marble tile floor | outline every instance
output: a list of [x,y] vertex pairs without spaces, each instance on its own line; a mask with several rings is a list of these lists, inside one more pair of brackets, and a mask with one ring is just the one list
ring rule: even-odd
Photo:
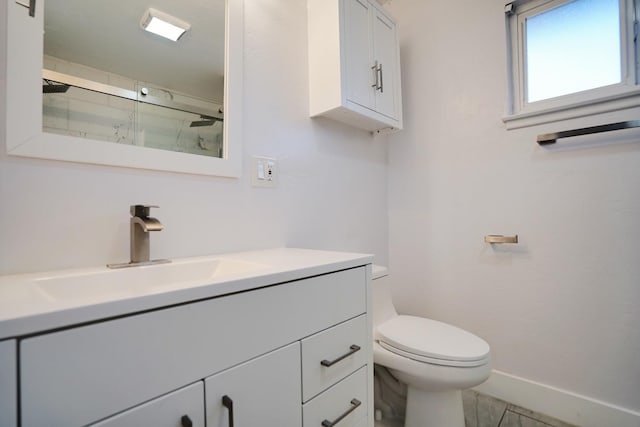
[[[465,427],[577,427],[552,418],[486,395],[477,392],[472,390],[467,390],[463,392],[463,400],[465,419]],[[375,422],[375,427],[403,427],[403,421],[399,419],[392,420],[384,419],[385,420]]]
[[375,421],[374,426],[375,427],[404,427],[404,424],[402,420],[392,420],[384,419],[381,421]]
[[467,390],[463,392],[463,401],[466,427],[578,427],[553,418],[483,394],[477,392],[472,390]]

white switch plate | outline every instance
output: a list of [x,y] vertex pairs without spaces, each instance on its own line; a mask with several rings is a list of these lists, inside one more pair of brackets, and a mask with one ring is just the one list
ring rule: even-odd
[[276,187],[278,179],[278,169],[277,161],[275,158],[261,157],[254,156],[251,160],[251,178],[252,186],[257,187]]

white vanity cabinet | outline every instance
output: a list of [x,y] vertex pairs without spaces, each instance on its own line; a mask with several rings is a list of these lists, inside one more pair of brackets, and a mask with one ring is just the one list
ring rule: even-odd
[[[181,427],[218,426],[228,426],[232,410],[237,426],[273,425],[303,426],[303,408],[318,407],[316,416],[331,420],[348,410],[353,399],[361,402],[349,417],[360,421],[373,418],[368,414],[372,397],[372,359],[368,293],[369,267],[362,266],[268,285],[253,289],[83,324],[19,338],[20,394],[21,427],[72,427],[76,426],[123,427],[127,425],[145,425]],[[341,359],[329,367],[321,366],[324,359],[331,361]],[[349,380],[363,371],[359,380]],[[232,403],[225,406],[224,395]],[[352,353],[351,346],[356,346],[360,349]]]
[[308,0],[309,42],[310,116],[324,116],[368,130],[374,131],[386,128],[402,129],[402,117],[399,48],[396,24],[375,0]]
[[0,341],[0,426],[13,426],[17,425],[17,385],[16,350],[16,344],[15,340],[7,340],[5,341]]

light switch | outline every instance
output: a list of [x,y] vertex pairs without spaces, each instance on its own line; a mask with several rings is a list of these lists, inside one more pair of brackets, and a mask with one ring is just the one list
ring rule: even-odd
[[257,187],[275,187],[277,184],[277,160],[273,158],[261,157],[254,156],[251,161],[252,177],[252,186]]

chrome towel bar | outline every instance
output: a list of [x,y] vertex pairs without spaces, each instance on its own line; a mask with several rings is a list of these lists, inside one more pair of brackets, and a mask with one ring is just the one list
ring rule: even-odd
[[543,145],[549,145],[557,142],[558,139],[592,134],[639,127],[640,127],[640,120],[636,120],[632,121],[628,121],[595,126],[576,129],[567,131],[538,135],[537,140],[538,144]]
[[488,235],[483,239],[487,243],[495,244],[512,243],[517,244],[518,242],[518,235],[509,236],[499,235]]

